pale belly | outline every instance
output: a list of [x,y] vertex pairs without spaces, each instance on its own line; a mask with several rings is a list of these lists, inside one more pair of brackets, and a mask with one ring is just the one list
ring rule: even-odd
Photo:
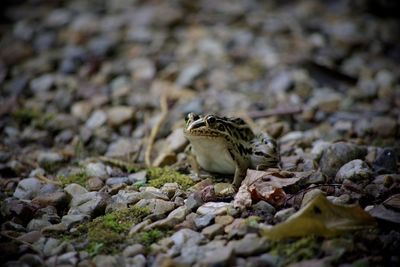
[[197,161],[202,168],[207,171],[225,174],[234,174],[236,167],[235,161],[232,158],[225,145],[218,142],[209,141],[205,144],[197,144],[192,141],[192,151],[195,156]]

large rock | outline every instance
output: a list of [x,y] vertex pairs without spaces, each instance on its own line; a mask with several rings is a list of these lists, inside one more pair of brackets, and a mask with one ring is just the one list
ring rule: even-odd
[[319,163],[322,173],[328,177],[328,179],[334,177],[341,166],[350,161],[356,159],[360,159],[364,157],[367,153],[367,149],[350,143],[339,142],[329,146],[328,148],[324,150],[321,158]]

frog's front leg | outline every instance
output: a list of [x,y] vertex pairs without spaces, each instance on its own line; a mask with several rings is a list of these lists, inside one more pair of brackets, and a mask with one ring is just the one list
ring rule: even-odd
[[193,153],[192,149],[192,145],[190,143],[185,149],[184,153],[185,152],[187,156],[187,160],[191,167],[194,172],[198,174],[200,173],[200,166],[197,161],[196,157]]

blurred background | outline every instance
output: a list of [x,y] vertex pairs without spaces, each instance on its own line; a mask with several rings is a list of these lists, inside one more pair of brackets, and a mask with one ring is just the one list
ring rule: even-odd
[[400,31],[397,9],[399,5],[397,1],[213,1],[138,1],[134,0],[96,1],[8,1],[2,1],[0,33],[0,82],[1,86],[0,125],[2,143],[5,150],[12,148],[29,155],[38,147],[62,149],[67,156],[74,157],[78,151],[96,155],[111,154],[116,151],[124,153],[140,150],[138,143],[145,138],[160,116],[160,97],[167,94],[169,111],[165,124],[158,137],[165,137],[176,127],[182,126],[182,117],[188,112],[236,115],[258,120],[257,126],[277,137],[294,130],[316,130],[319,138],[334,140],[349,138],[361,143],[373,143],[381,146],[398,144],[400,93],[399,85]]

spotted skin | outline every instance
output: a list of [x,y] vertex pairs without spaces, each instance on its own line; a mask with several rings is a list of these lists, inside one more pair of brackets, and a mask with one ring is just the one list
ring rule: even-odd
[[184,134],[191,144],[191,152],[195,157],[199,165],[205,170],[219,173],[234,174],[233,185],[238,188],[246,174],[246,169],[251,168],[257,169],[277,166],[280,160],[277,142],[265,133],[256,136],[247,124],[241,118],[233,118],[221,117],[214,115],[206,115],[202,116],[191,113],[185,117],[186,124],[184,130]]

